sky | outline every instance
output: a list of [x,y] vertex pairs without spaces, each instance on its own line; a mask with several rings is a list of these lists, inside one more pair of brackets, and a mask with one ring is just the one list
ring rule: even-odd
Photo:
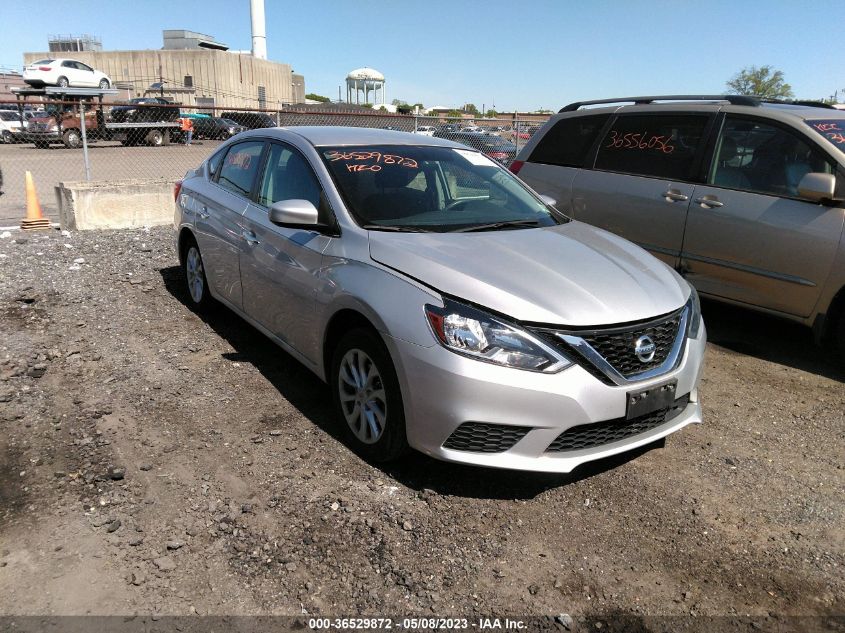
[[[839,90],[839,101],[845,101],[845,38],[830,35],[843,15],[837,3],[828,1],[742,0],[721,1],[615,0],[519,0],[503,1],[425,0],[418,2],[390,0],[265,0],[268,59],[286,63],[305,76],[306,91],[336,98],[348,71],[368,65],[386,75],[388,102],[395,98],[427,106],[458,106],[468,103],[504,111],[556,110],[571,101],[650,94],[721,94],[727,81],[745,67],[768,65],[781,70],[798,98],[824,98]],[[182,2],[144,0],[140,3],[38,0],[35,14],[30,3],[4,3],[0,28],[0,65],[21,69],[23,52],[46,51],[48,34],[90,34],[101,37],[104,50],[160,49],[163,29],[187,29],[211,35],[234,50],[251,48],[249,0]]]

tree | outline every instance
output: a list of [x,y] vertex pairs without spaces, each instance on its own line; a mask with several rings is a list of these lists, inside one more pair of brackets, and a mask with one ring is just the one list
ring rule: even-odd
[[465,112],[474,116],[479,116],[480,114],[479,110],[473,103],[468,103],[463,106],[462,110]]
[[498,112],[494,109],[488,109],[484,116],[487,118],[495,118],[498,116]]
[[398,107],[399,106],[403,106],[407,105],[407,102],[403,100],[397,99],[392,99],[391,104]]
[[462,112],[459,110],[454,109],[447,111],[445,114],[446,117],[454,119],[461,119],[462,117]]
[[772,99],[793,98],[794,94],[790,85],[784,82],[784,73],[767,65],[759,67],[751,66],[743,69],[725,84],[729,91],[735,94],[759,96]]
[[329,102],[332,100],[328,97],[327,97],[313,93],[305,94],[306,99],[317,101],[323,103]]

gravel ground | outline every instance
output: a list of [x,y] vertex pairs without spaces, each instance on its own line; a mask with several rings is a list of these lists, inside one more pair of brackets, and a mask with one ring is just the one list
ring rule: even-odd
[[[443,464],[417,454],[383,469],[364,462],[339,443],[326,386],[244,322],[223,310],[203,319],[187,308],[168,227],[144,231],[14,234],[0,240],[0,614],[144,614],[499,615],[571,615],[575,624],[611,630],[620,616],[749,616],[763,630],[809,630],[807,615],[820,630],[840,630],[845,602],[844,455],[845,395],[843,376],[799,327],[741,310],[704,303],[711,340],[701,392],[706,419],[637,454],[595,463],[566,476],[493,471]],[[648,625],[625,630],[660,630],[659,619]]]

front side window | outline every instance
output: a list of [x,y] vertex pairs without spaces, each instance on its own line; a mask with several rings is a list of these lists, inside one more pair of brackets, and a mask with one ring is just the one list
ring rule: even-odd
[[251,141],[237,144],[231,147],[224,158],[217,180],[218,184],[234,193],[245,197],[249,195],[258,172],[261,155],[264,145],[264,141]]
[[92,68],[80,62],[76,63],[78,69],[84,71],[93,72]]
[[528,162],[570,167],[583,167],[597,137],[609,118],[609,114],[571,117],[563,118],[553,125],[542,137],[529,158]]
[[321,155],[352,215],[361,226],[372,229],[445,232],[449,231],[511,229],[549,226],[567,222],[566,218],[537,199],[509,172],[481,153],[467,149],[403,145],[389,146],[374,146],[320,148]]
[[805,123],[832,143],[841,151],[845,153],[845,119],[838,119],[814,120],[806,120]]
[[725,121],[719,139],[713,164],[710,171],[709,184],[722,187],[784,197],[799,197],[798,185],[804,175],[811,172],[834,173],[832,161],[810,145],[798,135],[785,129],[757,120],[728,116]]
[[313,204],[316,209],[320,206],[320,198],[321,188],[315,174],[305,158],[297,152],[285,146],[277,144],[272,144],[270,150],[261,186],[259,190],[258,204],[268,207],[275,203],[283,200],[298,199],[307,200]]
[[688,180],[692,178],[709,117],[705,115],[631,115],[618,117],[602,140],[596,158],[595,169],[674,180]]

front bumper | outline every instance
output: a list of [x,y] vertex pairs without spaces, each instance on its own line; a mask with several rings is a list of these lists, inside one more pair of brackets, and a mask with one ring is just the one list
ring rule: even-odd
[[[385,337],[396,364],[404,401],[407,437],[412,447],[437,459],[489,467],[534,471],[567,473],[581,464],[631,450],[658,440],[689,424],[701,422],[701,409],[696,388],[700,379],[707,332],[702,324],[698,339],[686,339],[683,358],[675,370],[634,385],[612,386],[604,384],[580,366],[574,365],[556,374],[544,374],[500,367],[460,356],[438,345],[423,347],[390,337]],[[648,431],[606,444],[576,450],[553,452],[546,451],[559,435],[571,427],[613,420],[626,416],[627,392],[660,384],[672,379],[677,380],[677,396],[689,395],[689,402],[679,414]],[[531,428],[511,448],[500,452],[479,452],[444,448],[443,444],[458,427],[465,422]]]
[[20,138],[28,142],[38,143],[41,142],[46,143],[57,142],[61,142],[62,140],[61,134],[57,131],[49,131],[41,132],[27,131],[21,133]]

